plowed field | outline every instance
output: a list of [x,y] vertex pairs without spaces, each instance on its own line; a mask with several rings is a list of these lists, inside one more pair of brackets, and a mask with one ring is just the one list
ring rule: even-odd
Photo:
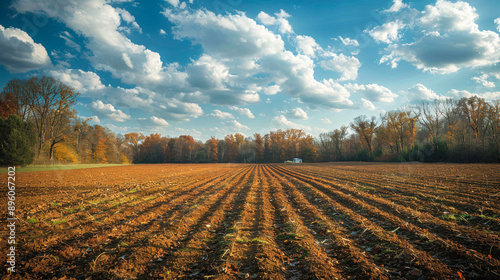
[[[290,164],[246,165],[240,164],[144,165],[16,174],[16,194],[18,225],[16,229],[17,249],[16,273],[6,277],[15,279],[240,279],[500,279],[500,165],[406,164],[372,164],[345,163],[341,164]],[[5,258],[7,251],[7,233],[4,225],[1,234],[0,247]],[[2,222],[7,220],[5,197],[1,214]],[[6,276],[7,263],[3,262],[2,277]],[[2,174],[0,178],[7,185],[7,174]]]

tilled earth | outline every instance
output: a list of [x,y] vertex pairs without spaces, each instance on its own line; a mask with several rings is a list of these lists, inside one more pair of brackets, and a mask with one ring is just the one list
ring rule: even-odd
[[[16,274],[7,274],[7,263],[3,261],[2,278],[13,279],[345,279],[500,279],[500,165],[328,163],[324,164],[176,164],[142,165],[16,174],[17,225],[16,230]],[[0,251],[7,255],[7,228],[1,227]],[[0,218],[7,221],[5,197]],[[7,174],[1,174],[0,180],[7,183]]]

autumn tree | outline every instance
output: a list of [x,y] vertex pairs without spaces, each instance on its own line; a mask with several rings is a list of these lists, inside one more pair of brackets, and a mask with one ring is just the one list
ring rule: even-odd
[[303,137],[299,138],[300,157],[306,162],[311,162],[315,160],[317,156],[317,150],[315,145],[314,144],[314,138],[310,135],[306,135]]
[[428,132],[432,144],[435,139],[439,138],[443,130],[444,117],[443,116],[443,101],[439,100],[435,100],[435,101],[431,103],[427,102],[423,102],[418,106],[416,108],[419,116],[418,120],[419,124],[423,126]]
[[463,98],[459,100],[457,105],[464,117],[465,117],[475,139],[481,138],[484,136],[487,129],[487,118],[486,118],[489,108],[488,103],[482,98],[475,96],[468,98]]
[[224,139],[223,139],[219,141],[217,146],[218,154],[218,162],[224,162],[226,158],[226,154],[227,148],[226,143]]
[[237,138],[232,134],[228,134],[230,135],[226,135],[224,139],[226,152],[225,151],[224,158],[224,162],[236,162],[238,154],[238,147]]
[[407,110],[403,110],[387,112],[382,118],[383,123],[376,135],[380,137],[379,141],[386,141],[391,148],[395,150],[396,153],[400,153],[405,149],[409,149],[415,143],[417,128],[417,116],[409,109]]
[[255,133],[254,136],[254,140],[255,146],[254,144],[255,154],[255,162],[260,163],[264,162],[264,153],[265,149],[264,144],[264,140],[262,136],[258,133]]
[[487,119],[489,123],[490,134],[492,145],[496,160],[496,162],[500,162],[500,100],[494,100],[489,107],[487,114]]
[[316,143],[320,161],[329,161],[333,160],[333,145],[331,137],[332,132],[327,132],[329,133],[320,133],[319,135],[319,139]]
[[25,90],[28,97],[28,104],[31,108],[31,114],[29,118],[34,127],[37,132],[38,140],[37,151],[39,156],[45,141],[50,141],[49,157],[52,161],[54,145],[64,140],[64,137],[68,132],[70,120],[75,117],[75,113],[72,109],[72,105],[76,102],[76,98],[78,94],[74,89],[51,77],[44,77],[40,78],[34,77],[27,81]]
[[17,103],[14,95],[10,92],[1,91],[0,96],[0,117],[7,118],[11,115],[16,114],[17,114]]
[[248,163],[254,163],[255,161],[255,143],[248,138],[245,138],[242,143],[239,144],[238,150],[238,154],[239,162]]
[[286,144],[284,147],[285,149],[285,158],[289,159],[296,158],[298,157],[301,150],[300,149],[300,141],[305,137],[305,133],[303,130],[299,129],[287,129],[289,130],[284,131],[283,135],[284,139],[283,139]]
[[27,81],[18,79],[15,78],[8,82],[0,94],[0,98],[1,106],[0,108],[2,116],[7,117],[12,114],[16,114],[20,117],[22,121],[27,121],[32,109],[30,102],[30,95],[28,94],[26,85]]
[[145,138],[141,145],[140,151],[138,156],[139,162],[146,163],[161,163],[165,161],[164,156],[164,146],[162,140],[161,134],[156,133],[150,135]]
[[179,157],[181,162],[194,162],[195,157],[196,155],[195,151],[197,150],[197,144],[193,137],[188,135],[182,135],[178,137],[178,147],[181,148],[177,151],[181,154],[180,155]]
[[337,161],[338,160],[342,160],[342,156],[343,156],[342,152],[344,147],[344,142],[347,135],[347,131],[348,127],[346,126],[341,126],[341,128],[339,129],[335,129],[330,135],[335,151]]
[[92,137],[93,138],[92,149],[92,154],[93,162],[100,163],[108,163],[108,160],[106,156],[106,152],[107,148],[106,143],[107,138],[105,128],[99,125],[95,125]]
[[206,144],[208,151],[208,158],[210,162],[214,163],[218,162],[218,148],[219,140],[214,137],[212,137],[208,140],[207,140]]
[[351,123],[351,128],[358,134],[360,141],[361,141],[366,144],[367,148],[370,153],[372,152],[372,142],[375,131],[377,124],[375,120],[375,117],[370,118],[372,119],[367,119],[367,117],[363,115],[364,116],[359,116],[354,119],[353,123]]
[[36,153],[39,158],[45,143],[49,141],[49,159],[53,160],[53,153],[55,145],[65,140],[71,129],[70,124],[76,114],[72,107],[76,100],[78,94],[74,89],[51,77],[41,77],[43,78],[34,77],[28,80],[24,80],[14,79],[8,82],[1,93],[2,105],[2,114],[9,114],[15,110],[17,115],[24,121],[30,122],[33,126],[36,132],[37,138]]
[[133,154],[132,159],[137,161],[136,157],[139,153],[139,149],[140,143],[146,138],[142,133],[138,133],[134,132],[132,133],[128,133],[124,135],[125,139],[125,145],[126,145],[131,149]]

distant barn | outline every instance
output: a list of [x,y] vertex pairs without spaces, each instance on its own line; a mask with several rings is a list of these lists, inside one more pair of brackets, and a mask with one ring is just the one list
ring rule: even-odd
[[302,163],[302,159],[298,158],[293,158],[292,162],[293,160],[293,163]]

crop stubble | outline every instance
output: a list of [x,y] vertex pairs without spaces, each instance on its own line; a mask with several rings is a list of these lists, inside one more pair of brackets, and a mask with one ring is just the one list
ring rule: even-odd
[[[258,164],[139,165],[93,169],[56,171],[18,174],[17,191],[19,225],[16,229],[17,247],[17,273],[6,276],[6,263],[1,274],[11,279],[174,279],[178,278],[211,279],[494,279],[500,278],[500,165],[409,164]],[[0,249],[7,253],[6,231],[2,228]],[[6,220],[6,213],[2,211],[2,220]]]

